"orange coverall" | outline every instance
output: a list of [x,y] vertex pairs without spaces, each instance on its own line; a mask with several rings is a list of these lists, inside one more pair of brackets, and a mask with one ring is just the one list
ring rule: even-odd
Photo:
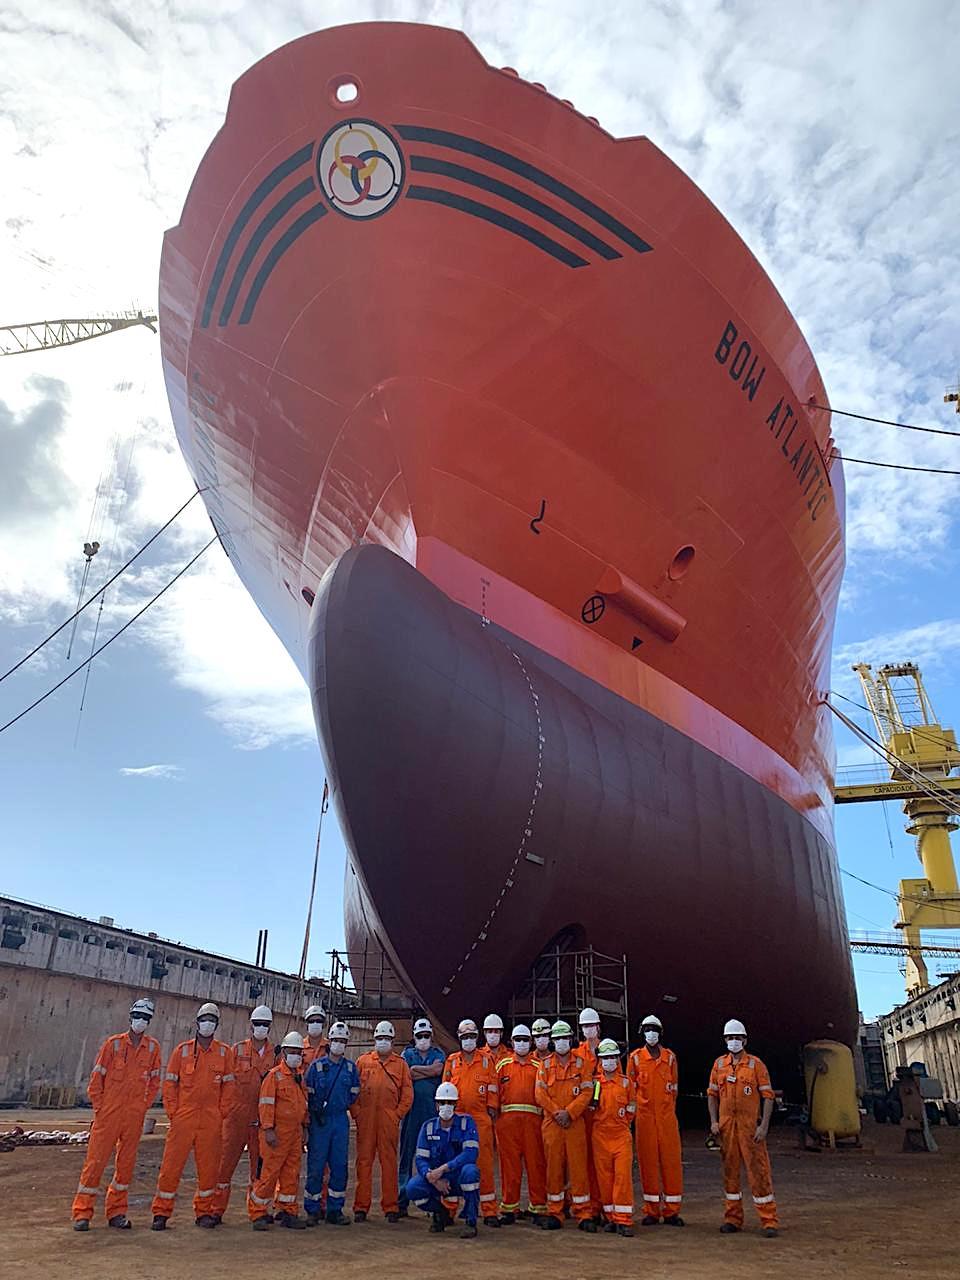
[[542,1133],[542,1112],[534,1097],[539,1064],[529,1056],[522,1058],[508,1055],[497,1064],[499,1115],[496,1127],[496,1136],[499,1153],[501,1178],[501,1214],[519,1213],[522,1169],[526,1168],[529,1211],[534,1214],[546,1213],[546,1167]]
[[235,1065],[235,1089],[229,1112],[223,1123],[221,1138],[221,1157],[218,1181],[211,1214],[222,1218],[228,1206],[232,1179],[245,1147],[248,1153],[249,1167],[248,1190],[257,1181],[259,1161],[258,1109],[260,1089],[263,1080],[275,1064],[274,1050],[267,1040],[260,1041],[250,1038],[233,1045]]
[[725,1199],[725,1221],[741,1228],[744,1220],[740,1171],[741,1161],[746,1166],[748,1181],[762,1226],[777,1228],[778,1220],[769,1157],[766,1142],[754,1142],[754,1135],[761,1115],[761,1099],[772,1099],[774,1095],[767,1068],[761,1060],[745,1050],[736,1064],[731,1053],[724,1054],[714,1062],[707,1091],[719,1100],[720,1143],[722,1152]]
[[592,1130],[593,1152],[601,1198],[601,1207],[605,1220],[632,1226],[633,1208],[633,1145],[630,1129],[636,1110],[636,1089],[632,1081],[619,1071],[608,1073],[601,1071],[593,1087],[599,1091],[599,1102],[594,1114]]
[[[261,1084],[258,1107],[259,1131],[260,1175],[248,1194],[248,1213],[251,1221],[267,1216],[275,1202],[277,1212],[294,1217],[298,1216],[298,1193],[304,1141],[308,1112],[306,1095],[301,1072],[294,1072],[283,1059],[266,1074]],[[263,1132],[269,1129],[275,1130],[277,1145],[270,1147]]]
[[155,1100],[160,1087],[161,1062],[159,1042],[143,1033],[139,1045],[134,1045],[129,1032],[108,1037],[99,1051],[88,1085],[88,1096],[95,1112],[86,1155],[72,1207],[72,1220],[92,1220],[101,1177],[110,1158],[115,1153],[114,1175],[108,1187],[105,1202],[106,1218],[127,1214],[128,1190],[133,1174],[145,1113]]
[[487,1108],[498,1109],[498,1086],[496,1064],[488,1050],[479,1048],[469,1055],[459,1051],[448,1055],[444,1066],[443,1081],[455,1083],[459,1094],[458,1111],[471,1115],[476,1123],[479,1141],[480,1199],[481,1214],[485,1218],[498,1217],[494,1172],[494,1124]]
[[[592,1063],[577,1052],[571,1052],[564,1064],[556,1053],[540,1064],[536,1084],[536,1100],[543,1110],[542,1130],[546,1161],[547,1208],[551,1215],[562,1220],[566,1179],[570,1184],[571,1212],[578,1221],[591,1217],[586,1130],[583,1116],[592,1097],[593,1077]],[[561,1110],[568,1112],[571,1123],[564,1129],[554,1117]]]
[[645,1045],[631,1053],[628,1063],[628,1075],[637,1088],[636,1148],[642,1183],[645,1216],[667,1219],[679,1215],[682,1201],[682,1159],[680,1135],[676,1115],[678,1084],[677,1058],[671,1050],[661,1047],[659,1056],[653,1056]]
[[374,1049],[356,1059],[360,1077],[360,1093],[351,1111],[357,1126],[356,1151],[356,1185],[353,1212],[368,1212],[371,1206],[373,1161],[376,1155],[380,1166],[381,1192],[381,1207],[384,1214],[398,1213],[398,1155],[400,1123],[413,1104],[413,1085],[409,1067],[401,1056],[393,1052],[383,1060]]
[[220,1162],[222,1123],[232,1104],[234,1085],[233,1048],[215,1039],[204,1050],[194,1038],[176,1046],[169,1059],[163,1087],[163,1105],[170,1122],[152,1207],[153,1215],[168,1218],[172,1215],[177,1191],[184,1167],[192,1149],[196,1165],[197,1189],[193,1203],[195,1217],[212,1215]]
[[[594,1119],[594,1111],[588,1108],[584,1117],[587,1140],[587,1164],[591,1201],[591,1216],[599,1217],[601,1210],[601,1199],[595,1164],[592,1135]],[[590,1063],[594,1078],[601,1073],[596,1054],[590,1042],[585,1039],[573,1050]]]
[[312,1044],[309,1037],[304,1036],[304,1044],[302,1068],[304,1075],[307,1067],[317,1058],[327,1056],[329,1049],[329,1042],[326,1037],[322,1037],[320,1041],[316,1046]]

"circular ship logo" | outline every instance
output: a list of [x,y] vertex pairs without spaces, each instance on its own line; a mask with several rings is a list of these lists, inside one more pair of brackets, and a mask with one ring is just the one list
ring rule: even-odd
[[335,126],[328,132],[321,145],[318,158],[318,175],[322,189],[333,208],[346,216],[363,219],[377,216],[387,210],[400,194],[404,176],[404,161],[398,146],[386,130],[370,121],[352,120]]

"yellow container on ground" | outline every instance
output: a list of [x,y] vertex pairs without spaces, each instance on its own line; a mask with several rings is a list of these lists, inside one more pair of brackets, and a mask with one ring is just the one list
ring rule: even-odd
[[858,1136],[862,1127],[852,1052],[847,1045],[828,1040],[817,1040],[806,1045],[803,1052],[805,1084],[810,1116],[810,1128],[820,1135],[833,1134],[835,1138],[848,1138]]

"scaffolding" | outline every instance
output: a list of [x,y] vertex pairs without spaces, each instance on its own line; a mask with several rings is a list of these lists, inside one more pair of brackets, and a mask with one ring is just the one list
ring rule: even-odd
[[330,986],[332,1007],[349,1021],[378,1020],[388,1014],[393,1021],[412,1019],[422,1014],[422,1009],[405,986],[381,948],[367,945],[362,951],[330,951]]
[[627,981],[627,957],[606,955],[592,947],[575,948],[560,941],[540,955],[510,1001],[509,1010],[513,1024],[523,1023],[529,1026],[536,1017],[565,1018],[577,1030],[579,1012],[586,1007],[594,1008],[602,1017],[604,1031],[626,1048],[629,1040],[629,1019]]

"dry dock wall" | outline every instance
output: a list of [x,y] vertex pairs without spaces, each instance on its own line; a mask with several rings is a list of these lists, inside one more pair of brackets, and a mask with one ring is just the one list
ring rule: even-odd
[[[127,1029],[129,1004],[139,996],[151,996],[157,1007],[149,1032],[160,1041],[164,1062],[175,1044],[192,1034],[198,1005],[212,999],[221,1010],[220,1038],[231,1043],[249,1034],[249,1013],[257,1003],[271,1006],[278,1032],[300,1027],[296,978],[129,930],[0,897],[0,1104],[27,1101],[36,1087],[77,1088],[77,1100],[86,1097],[86,1086],[96,1053],[106,1036]],[[305,985],[302,1004],[329,1004],[323,985],[315,981]]]

